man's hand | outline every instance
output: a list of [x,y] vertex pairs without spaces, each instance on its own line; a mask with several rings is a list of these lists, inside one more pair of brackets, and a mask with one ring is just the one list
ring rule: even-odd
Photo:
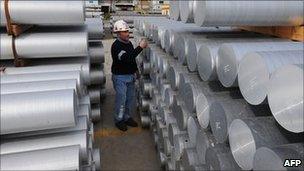
[[145,39],[141,39],[140,43],[139,44],[140,47],[144,49],[145,48],[149,45],[148,44],[146,40]]

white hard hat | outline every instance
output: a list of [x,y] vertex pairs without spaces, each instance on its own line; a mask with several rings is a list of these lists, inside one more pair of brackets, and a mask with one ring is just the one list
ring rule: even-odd
[[116,32],[125,31],[129,31],[129,27],[127,23],[126,22],[122,20],[119,20],[115,22],[113,31]]

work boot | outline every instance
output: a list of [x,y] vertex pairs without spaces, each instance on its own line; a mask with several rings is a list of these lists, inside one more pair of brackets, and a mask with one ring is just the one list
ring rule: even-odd
[[138,125],[136,121],[135,121],[131,118],[130,118],[124,123],[127,125],[133,127],[138,127]]
[[121,121],[116,123],[115,122],[115,126],[120,130],[125,132],[126,130],[127,132],[127,128],[128,129],[126,124],[124,123],[126,122]]

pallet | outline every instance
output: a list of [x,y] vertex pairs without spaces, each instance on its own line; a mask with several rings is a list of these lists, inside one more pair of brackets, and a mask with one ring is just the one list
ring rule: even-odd
[[239,27],[244,30],[251,31],[264,34],[275,36],[282,38],[285,38],[297,41],[299,41],[303,42],[304,40],[304,26],[297,26],[293,27]]

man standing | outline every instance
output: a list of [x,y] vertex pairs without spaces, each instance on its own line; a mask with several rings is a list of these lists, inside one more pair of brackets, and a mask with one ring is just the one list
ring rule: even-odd
[[131,118],[132,105],[134,101],[135,95],[135,85],[136,76],[135,74],[138,70],[135,59],[143,49],[147,47],[147,41],[141,40],[139,44],[134,50],[133,44],[129,41],[129,26],[122,20],[118,20],[114,25],[114,32],[117,33],[117,38],[112,45],[111,49],[111,53],[113,61],[111,70],[112,72],[112,79],[114,88],[116,92],[115,101],[115,112],[114,114],[115,124],[117,128],[123,131],[127,131],[127,126],[136,127],[139,125]]

